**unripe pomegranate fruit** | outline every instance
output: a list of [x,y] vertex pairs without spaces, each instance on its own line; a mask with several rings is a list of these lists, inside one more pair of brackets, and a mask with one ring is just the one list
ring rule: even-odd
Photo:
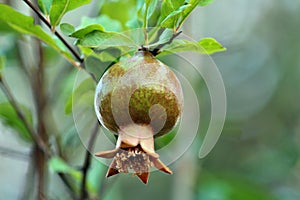
[[96,156],[113,159],[106,176],[108,177],[122,172],[127,173],[132,170],[144,183],[148,183],[149,169],[153,166],[166,173],[172,174],[172,171],[159,160],[159,156],[154,149],[154,138],[166,134],[175,126],[179,119],[182,111],[183,101],[183,95],[181,85],[175,74],[166,65],[159,61],[147,50],[140,50],[132,57],[119,62],[110,67],[102,77],[97,86],[95,97],[95,110],[98,118],[102,125],[119,136],[114,150],[104,151],[96,153]]

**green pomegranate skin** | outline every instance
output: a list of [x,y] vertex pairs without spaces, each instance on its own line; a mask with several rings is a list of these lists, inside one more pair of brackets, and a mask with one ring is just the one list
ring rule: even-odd
[[182,110],[183,98],[182,89],[179,81],[173,71],[167,66],[155,58],[150,52],[144,51],[139,51],[132,57],[118,62],[108,69],[99,82],[96,90],[95,101],[95,108],[97,116],[103,126],[118,135],[120,127],[125,127],[133,123],[141,125],[151,125],[155,137],[168,133],[176,124],[180,117]]

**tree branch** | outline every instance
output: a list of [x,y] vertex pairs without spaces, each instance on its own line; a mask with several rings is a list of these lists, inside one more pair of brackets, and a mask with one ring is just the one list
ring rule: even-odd
[[[94,142],[96,138],[98,129],[99,129],[99,124],[97,123],[93,131],[90,139],[88,145],[88,149],[86,152],[84,163],[82,169],[83,176],[81,184],[81,199],[84,199],[88,197],[88,194],[86,188],[86,181],[88,172],[91,162],[91,155],[88,150],[92,149],[94,145]],[[85,69],[84,65],[84,61],[80,56],[66,40],[55,30],[54,30],[54,34],[58,37],[69,50],[73,55],[80,63],[80,68]],[[52,28],[53,28],[49,22],[43,15],[39,10],[39,9],[34,6],[31,2],[27,0],[23,0],[36,14],[39,18],[49,29],[53,30]],[[60,178],[63,180],[68,188],[71,189],[72,187],[69,183],[64,175],[64,174],[59,173]],[[92,73],[89,73],[94,81],[97,82],[96,78],[95,77]],[[38,78],[41,74],[37,74]]]
[[89,151],[90,150],[92,150],[94,146],[99,128],[99,123],[96,123],[91,136],[88,143],[87,150],[85,156],[85,160],[82,169],[82,173],[83,175],[81,183],[81,198],[82,200],[88,198],[88,194],[86,188],[86,181],[88,173],[89,168],[91,163],[91,159],[92,157]]
[[[48,143],[48,136],[45,123],[45,109],[47,104],[47,100],[45,92],[44,68],[44,53],[41,42],[40,40],[36,39],[36,47],[38,51],[38,59],[34,73],[32,84],[31,86],[34,93],[35,101],[35,105],[37,112],[37,133],[46,144]],[[47,174],[46,168],[47,164],[47,158],[42,150],[36,145],[34,153],[35,153],[35,159],[37,171],[38,185],[38,199],[42,200],[46,190],[45,177]],[[41,21],[37,20],[39,23]]]
[[[82,64],[84,61],[71,45],[62,37],[62,35],[55,30],[54,29],[54,34],[58,37],[69,50],[80,63],[80,67],[83,68],[85,68]],[[29,0],[23,0],[37,15],[40,19],[48,28],[52,30],[52,27],[50,23],[43,15],[36,6],[32,4]]]

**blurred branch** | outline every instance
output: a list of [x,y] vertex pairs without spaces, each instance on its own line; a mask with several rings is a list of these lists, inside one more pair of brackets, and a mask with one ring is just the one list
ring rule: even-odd
[[[37,112],[37,133],[45,143],[48,143],[48,136],[44,120],[45,116],[45,109],[47,104],[47,100],[44,86],[45,82],[44,77],[44,53],[41,42],[40,40],[36,39],[36,44],[38,52],[38,56],[37,67],[34,71],[33,81],[31,86],[34,94],[35,100],[35,104]],[[36,146],[34,152],[36,160],[37,173],[38,177],[38,199],[43,199],[44,194],[46,189],[45,185],[45,177],[47,173],[46,169],[47,163],[47,158],[44,153],[38,146]]]
[[96,141],[97,133],[99,129],[99,123],[96,123],[91,136],[88,143],[87,150],[85,156],[85,160],[82,169],[82,173],[83,175],[81,183],[81,199],[85,199],[89,197],[88,196],[86,185],[86,181],[88,173],[89,168],[91,164],[91,159],[92,157],[90,152],[88,151],[93,149],[95,141]]
[[[47,99],[44,88],[44,53],[41,42],[40,40],[36,40],[39,54],[37,66],[34,70],[28,71],[20,53],[20,51],[18,55],[20,60],[20,64],[26,75],[29,79],[31,83],[31,89],[33,90],[35,97],[35,104],[37,112],[38,124],[37,130],[28,122],[19,104],[12,93],[9,87],[6,83],[3,76],[0,77],[0,87],[15,111],[18,117],[22,122],[29,133],[35,145],[35,147],[32,151],[31,155],[32,159],[32,166],[28,168],[28,178],[34,177],[33,172],[38,171],[38,194],[37,199],[45,199],[44,184],[45,186],[45,170],[47,163],[46,163],[48,158],[52,157],[52,152],[47,143],[48,139],[45,123],[45,108],[47,103]],[[76,199],[75,194],[76,194],[75,189],[63,173],[57,173],[60,178],[64,183],[73,199]],[[0,149],[0,153],[9,154],[16,154],[16,152],[10,151],[6,149]],[[36,13],[37,10],[33,4],[29,1],[25,1]],[[62,41],[67,47],[71,47],[65,41],[57,32],[56,34]],[[74,55],[77,59],[81,57],[71,48],[70,50]],[[26,191],[23,193],[25,198],[31,193]],[[30,186],[26,178],[25,186]]]
[[[20,120],[21,120],[28,131],[34,142],[43,152],[47,157],[51,157],[52,155],[52,153],[49,148],[35,131],[32,126],[31,126],[22,112],[20,107],[5,82],[4,77],[1,77],[0,82],[0,86],[10,103],[15,110]],[[64,174],[60,173],[58,173],[59,176],[64,183],[67,187],[71,196],[74,196],[75,192],[74,193],[75,190],[71,185]]]
[[34,129],[27,120],[20,107],[10,90],[6,83],[4,79],[4,77],[3,76],[0,80],[0,86],[3,92],[14,109],[15,110],[18,117],[23,123],[25,127],[28,131],[35,144],[38,145],[41,150],[48,156],[50,156],[50,150],[39,135],[38,135]]

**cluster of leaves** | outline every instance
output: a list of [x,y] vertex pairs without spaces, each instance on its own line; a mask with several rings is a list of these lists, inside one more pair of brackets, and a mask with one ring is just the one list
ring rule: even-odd
[[[80,26],[75,29],[71,24],[61,23],[63,16],[68,12],[91,2],[91,0],[52,0],[38,0],[39,6],[44,15],[50,20],[52,30],[55,30],[57,26],[60,26],[61,31],[68,36],[78,39],[76,45],[80,48],[85,56],[93,56],[97,57],[103,61],[109,61],[115,59],[115,55],[108,54],[106,51],[100,51],[109,47],[114,47],[120,49],[122,54],[137,50],[138,47],[147,43],[153,47],[168,41],[179,30],[186,19],[197,6],[205,6],[213,0],[192,0],[188,1],[184,0],[174,1],[166,0],[162,1],[156,0],[137,0],[115,1],[106,1],[101,8],[101,16],[94,18],[83,17]],[[1,11],[0,18],[1,24],[4,23],[15,30],[23,34],[30,34],[40,39],[66,57],[72,63],[76,62],[60,41],[50,34],[46,33],[39,25],[34,25],[34,21],[32,17],[27,16],[16,11],[7,5],[0,4]],[[162,50],[163,53],[174,53],[182,51],[195,51],[204,54],[210,54],[225,50],[224,47],[212,38],[204,38],[197,42],[185,40],[177,39],[170,45],[165,46]],[[141,30],[140,37],[136,37],[136,31],[132,36],[133,31],[127,31],[138,28],[147,28],[150,26],[156,27],[149,31],[149,41],[145,41]],[[115,15],[116,11],[120,11],[121,14]]]
[[[116,57],[122,55],[135,51],[143,45],[150,48],[154,48],[161,44],[168,42],[180,29],[185,20],[198,5],[205,6],[212,1],[198,0],[184,1],[186,0],[172,1],[168,0],[164,1],[152,0],[128,0],[126,1],[109,1],[102,6],[100,16],[96,18],[83,18],[80,26],[75,29],[72,25],[65,23],[61,24],[60,29],[67,35],[77,39],[77,44],[82,51],[87,56],[94,56],[103,61],[109,61],[116,60]],[[203,54],[210,54],[225,50],[225,48],[213,38],[204,38],[197,42],[181,39],[176,39],[169,45],[164,46],[160,53],[165,54],[186,51],[194,51]],[[119,55],[113,55],[101,50],[113,47],[120,50]],[[144,36],[145,28],[147,31],[147,37]],[[115,12],[119,12],[122,14],[116,15]],[[147,28],[149,27],[156,27],[154,28]]]

